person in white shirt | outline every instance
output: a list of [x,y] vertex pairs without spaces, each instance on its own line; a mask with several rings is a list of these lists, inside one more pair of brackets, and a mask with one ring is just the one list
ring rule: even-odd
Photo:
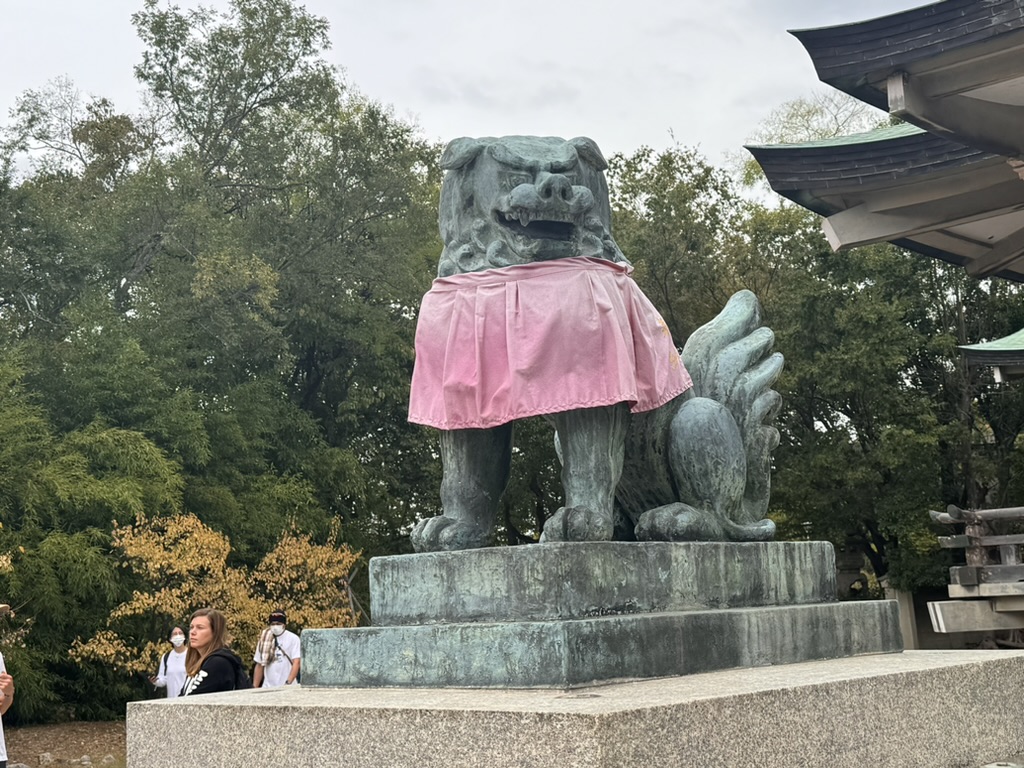
[[186,656],[185,635],[182,627],[174,626],[169,637],[172,648],[160,658],[157,674],[149,679],[156,688],[166,688],[167,699],[179,696],[186,677],[185,662]]
[[301,664],[301,648],[299,636],[286,629],[286,616],[283,611],[275,610],[269,616],[267,628],[261,633],[253,659],[256,664],[253,679],[253,687],[274,687],[293,684],[298,680]]
[[0,768],[7,768],[7,756],[6,743],[3,731],[2,719],[10,707],[13,702],[14,694],[14,682],[13,678],[7,671],[5,662],[1,653],[0,656]]

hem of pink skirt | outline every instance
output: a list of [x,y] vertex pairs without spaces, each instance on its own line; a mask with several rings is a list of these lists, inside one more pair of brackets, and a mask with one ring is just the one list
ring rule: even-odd
[[444,430],[467,429],[484,429],[496,427],[517,420],[578,409],[602,407],[613,405],[620,402],[629,402],[631,413],[640,413],[656,409],[678,396],[692,387],[692,381],[686,381],[681,386],[670,389],[655,401],[648,400],[641,404],[636,401],[613,398],[582,402],[578,401],[548,407],[517,410],[509,414],[459,422],[446,419],[439,419],[409,413],[408,422]]

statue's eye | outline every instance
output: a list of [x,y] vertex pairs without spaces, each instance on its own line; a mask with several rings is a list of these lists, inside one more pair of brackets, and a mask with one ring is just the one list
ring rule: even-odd
[[505,181],[507,189],[512,189],[523,184],[533,184],[533,178],[531,175],[523,173],[510,173],[505,175]]

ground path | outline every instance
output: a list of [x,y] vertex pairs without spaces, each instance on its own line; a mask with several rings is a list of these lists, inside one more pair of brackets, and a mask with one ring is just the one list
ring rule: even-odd
[[116,765],[124,766],[126,749],[125,724],[122,720],[109,722],[82,722],[5,728],[9,763],[21,762],[33,768],[39,765],[38,755],[49,753],[57,761],[76,760],[87,754],[97,766],[105,755],[113,755],[117,761]]

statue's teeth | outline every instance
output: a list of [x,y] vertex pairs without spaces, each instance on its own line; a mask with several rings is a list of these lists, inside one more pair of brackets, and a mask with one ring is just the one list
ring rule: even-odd
[[529,225],[531,220],[529,212],[525,211],[520,211],[520,221],[521,225],[525,227]]

